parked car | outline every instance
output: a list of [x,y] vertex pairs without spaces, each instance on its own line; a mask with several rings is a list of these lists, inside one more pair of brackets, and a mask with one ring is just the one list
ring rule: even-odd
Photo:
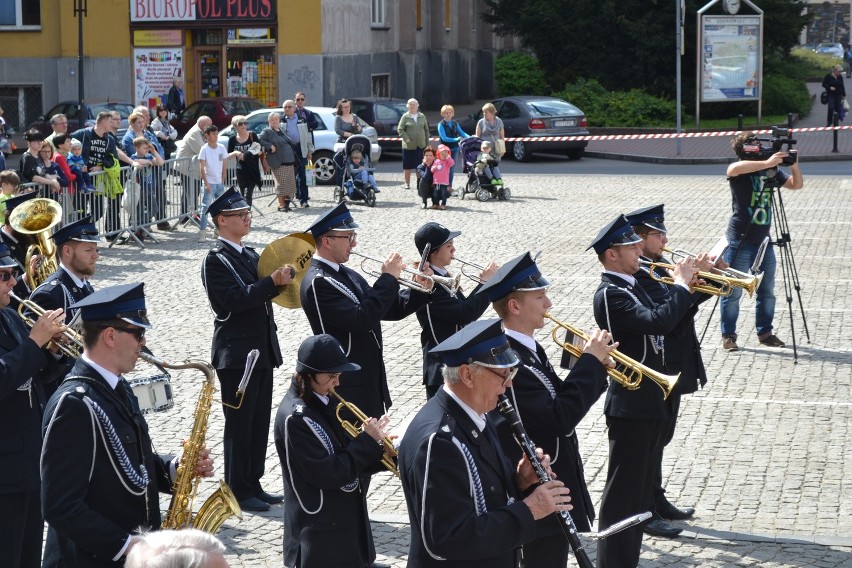
[[815,52],[830,55],[834,57],[842,59],[844,54],[844,49],[842,43],[818,43]]
[[[506,137],[525,137],[532,138],[556,136],[562,137],[589,136],[585,114],[575,106],[562,99],[542,96],[519,96],[502,98],[493,101],[498,115],[503,120]],[[507,154],[519,161],[525,161],[531,158],[532,152],[565,152],[570,159],[581,159],[588,141],[584,140],[567,140],[555,142],[521,141],[507,143]],[[477,123],[482,117],[481,110],[461,122],[462,128],[472,136],[475,132]]]
[[210,117],[215,125],[220,129],[230,126],[232,117],[236,115],[247,115],[254,111],[264,108],[264,105],[254,98],[217,97],[199,100],[191,104],[174,118],[170,122],[178,132],[181,138],[191,127],[195,125],[199,117],[204,116]]
[[[328,107],[316,107],[308,106],[307,109],[311,111],[318,117],[319,127],[313,132],[315,149],[313,155],[317,183],[325,185],[335,184],[337,178],[336,167],[332,158],[335,152],[342,148],[343,144],[338,142],[338,136],[334,130],[334,118],[336,110]],[[266,108],[246,114],[247,128],[258,135],[268,124],[268,117],[270,112],[279,112],[283,117],[283,110]],[[362,133],[371,140],[371,153],[370,158],[373,166],[379,161],[383,150],[378,143],[376,130],[372,127],[366,127]],[[227,146],[228,138],[234,135],[233,128],[229,126],[219,131],[219,142]]]
[[[407,99],[362,97],[360,98],[351,98],[351,111],[375,129],[379,137],[398,137],[397,127],[402,114],[407,111]],[[402,149],[400,141],[396,140],[388,141],[383,140],[378,142],[384,152],[390,151],[400,153]]]
[[128,127],[127,117],[132,113],[134,106],[131,102],[110,101],[100,102],[84,102],[83,106],[82,121],[78,115],[78,101],[64,101],[57,104],[43,115],[38,117],[36,121],[30,124],[29,128],[36,128],[45,136],[50,135],[53,131],[50,125],[50,118],[57,114],[64,114],[68,119],[68,133],[73,132],[82,128],[94,126],[97,115],[104,111],[117,111],[121,117],[121,125],[117,133],[119,139],[123,137]]

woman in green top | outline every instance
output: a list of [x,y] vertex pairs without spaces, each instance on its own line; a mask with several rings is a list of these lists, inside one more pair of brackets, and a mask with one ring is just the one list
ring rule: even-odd
[[410,189],[410,181],[411,173],[423,161],[423,149],[429,145],[429,126],[425,115],[419,112],[419,102],[412,98],[407,101],[408,111],[401,116],[398,126],[398,133],[402,140],[403,155],[404,189]]

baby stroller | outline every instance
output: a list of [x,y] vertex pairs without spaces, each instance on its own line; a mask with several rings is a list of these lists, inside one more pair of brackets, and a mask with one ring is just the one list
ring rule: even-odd
[[467,181],[459,196],[463,200],[466,193],[473,193],[479,201],[485,202],[494,197],[500,200],[506,200],[510,198],[511,192],[509,188],[503,185],[496,185],[484,174],[477,174],[475,167],[476,162],[481,150],[482,138],[471,136],[462,140],[459,146],[460,150],[459,154],[464,163],[463,173],[467,174]]
[[345,198],[354,201],[363,200],[367,206],[374,207],[376,200],[375,192],[369,184],[355,179],[349,168],[352,152],[357,150],[363,155],[361,163],[371,175],[374,171],[370,166],[371,141],[365,135],[354,135],[346,139],[344,148],[336,153],[333,158],[338,174],[338,184],[334,191],[334,198],[336,202],[343,202]]

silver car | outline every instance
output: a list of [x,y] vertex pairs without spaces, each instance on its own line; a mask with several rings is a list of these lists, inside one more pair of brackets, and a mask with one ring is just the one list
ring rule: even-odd
[[[335,184],[337,177],[336,167],[332,158],[335,152],[343,148],[343,143],[338,143],[338,136],[334,130],[334,119],[336,111],[333,107],[305,107],[318,117],[319,127],[313,132],[315,149],[313,155],[317,183],[324,185]],[[246,116],[247,128],[258,134],[268,125],[267,120],[270,112],[277,112],[283,116],[283,110],[266,108],[252,112]],[[378,143],[377,131],[372,127],[364,127],[363,134],[371,140],[371,161],[374,166],[381,158],[381,148]],[[229,126],[219,131],[219,142],[227,147],[228,138],[234,135],[233,128]]]

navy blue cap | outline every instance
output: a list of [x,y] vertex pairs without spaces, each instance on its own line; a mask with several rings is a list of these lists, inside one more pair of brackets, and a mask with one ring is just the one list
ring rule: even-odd
[[476,321],[468,325],[432,349],[430,353],[442,355],[445,363],[448,367],[457,367],[463,364],[477,363],[494,368],[508,368],[517,366],[521,363],[515,351],[511,349],[508,339],[504,332],[502,321],[498,319]]
[[451,231],[439,223],[435,222],[429,222],[419,228],[415,234],[414,240],[419,253],[422,254],[427,244],[431,245],[430,251],[433,252],[451,240],[461,235],[461,231]]
[[320,373],[338,373],[348,371],[355,371],[361,369],[359,365],[349,362],[341,345],[334,337],[328,334],[320,334],[306,338],[298,349],[296,368],[297,373],[309,372]]
[[628,245],[638,243],[642,240],[634,231],[631,224],[623,214],[621,214],[600,231],[595,239],[586,250],[593,248],[598,255],[613,246]]
[[313,223],[305,232],[310,232],[316,239],[328,232],[333,230],[342,231],[353,230],[360,227],[354,220],[345,203],[339,203],[338,205],[322,214]]
[[632,226],[644,225],[651,229],[659,231],[663,233],[667,232],[664,222],[664,205],[660,204],[636,210],[626,215],[626,217]]
[[4,243],[0,242],[0,268],[5,268],[10,267],[19,268],[19,266],[15,259],[11,255],[10,251]]
[[80,316],[83,322],[101,321],[117,319],[148,329],[152,327],[147,318],[143,283],[131,283],[104,288],[97,291],[76,303],[71,305],[70,309],[79,309]]
[[91,216],[87,216],[79,220],[68,224],[57,230],[51,237],[55,241],[56,245],[61,245],[70,240],[84,242],[96,242],[100,241],[97,228],[92,221]]
[[249,204],[245,201],[241,193],[232,186],[227,189],[215,200],[208,206],[208,212],[212,218],[224,212],[244,210],[250,208]]
[[515,291],[534,291],[548,288],[550,284],[548,280],[543,277],[535,262],[529,252],[527,252],[502,265],[498,270],[476,293],[487,293],[490,302],[494,302],[506,296]]
[[6,211],[10,213],[14,210],[14,208],[24,203],[25,202],[38,197],[38,191],[33,190],[25,193],[21,193],[9,198],[4,202],[6,207]]

